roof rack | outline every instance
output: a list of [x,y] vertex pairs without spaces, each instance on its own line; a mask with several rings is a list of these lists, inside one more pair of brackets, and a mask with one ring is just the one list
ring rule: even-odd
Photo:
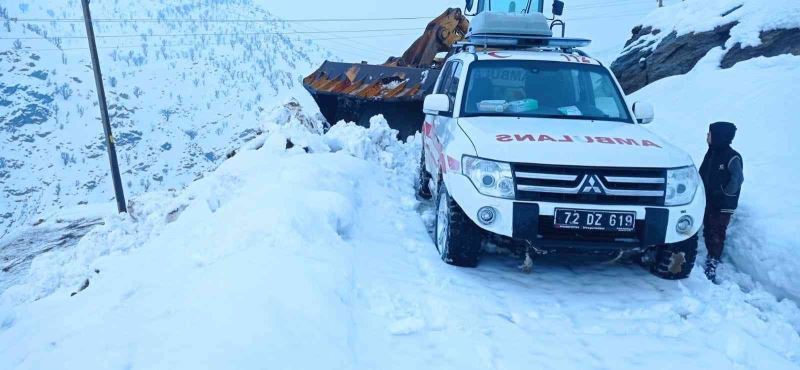
[[489,47],[504,48],[512,49],[517,48],[535,48],[542,47],[565,48],[575,48],[588,46],[592,41],[588,39],[578,38],[566,38],[539,36],[518,35],[488,34],[484,35],[472,35],[465,41],[460,42],[459,44]]
[[467,40],[459,42],[453,45],[452,50],[453,54],[463,51],[474,52],[481,49],[506,50],[552,51],[568,53],[575,53],[582,56],[589,56],[577,48],[589,45],[591,41],[587,39],[573,38],[557,38],[549,37],[509,35],[477,35],[471,37]]

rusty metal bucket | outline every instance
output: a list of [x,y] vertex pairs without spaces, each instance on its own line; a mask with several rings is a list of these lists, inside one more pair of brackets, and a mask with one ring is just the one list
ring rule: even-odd
[[316,101],[323,115],[332,125],[341,120],[354,122],[365,127],[369,125],[369,119],[374,115],[383,114],[391,127],[399,131],[399,136],[402,140],[420,130],[424,119],[422,108],[425,96],[432,92],[440,71],[435,69],[430,69],[363,64],[342,63],[326,61],[319,69],[304,79],[303,84]]

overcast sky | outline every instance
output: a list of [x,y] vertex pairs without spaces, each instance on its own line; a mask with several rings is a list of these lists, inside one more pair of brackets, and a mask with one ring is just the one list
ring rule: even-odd
[[[611,61],[630,34],[630,30],[643,16],[656,7],[656,0],[565,0],[566,5],[564,19],[567,23],[567,36],[591,38],[594,44],[586,50],[605,61]],[[297,6],[301,2],[288,1],[261,0],[265,7],[278,16],[291,19],[314,18],[343,18],[436,17],[448,7],[463,7],[465,1],[453,0],[415,0],[393,1],[358,0],[332,1],[313,0],[309,2],[302,2],[303,6]],[[383,62],[390,54],[399,56],[421,33],[429,19],[370,22],[302,23],[295,26],[300,29],[317,30],[362,30],[389,29],[410,29],[399,31],[360,33],[358,38],[350,38],[352,33],[333,35],[342,37],[341,41],[318,41],[342,58],[349,61]],[[549,14],[550,1],[546,0],[545,6]]]

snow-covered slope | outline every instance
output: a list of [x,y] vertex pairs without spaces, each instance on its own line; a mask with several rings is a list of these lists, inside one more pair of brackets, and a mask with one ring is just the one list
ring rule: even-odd
[[[459,369],[667,368],[676,364],[685,369],[733,368],[794,369],[800,365],[800,310],[790,301],[779,302],[760,288],[744,291],[737,284],[712,285],[699,274],[684,282],[660,281],[637,266],[541,263],[533,275],[517,273],[516,260],[504,255],[487,255],[479,269],[458,269],[440,262],[423,220],[433,217],[428,205],[415,201],[413,185],[419,141],[401,145],[379,118],[369,130],[349,124],[336,125],[324,136],[266,126],[266,134],[184,191],[153,193],[135,199],[131,217],[111,216],[74,248],[38,257],[26,284],[9,289],[0,298],[0,359],[6,369],[81,368],[194,369],[198,368]],[[297,146],[285,151],[287,136]]]
[[[262,7],[250,0],[204,0],[188,2],[142,1],[92,1],[94,19],[134,19],[129,22],[95,22],[111,117],[126,190],[131,196],[145,191],[180,188],[214,166],[232,149],[254,136],[259,121],[264,119],[269,110],[291,96],[306,99],[299,80],[329,55],[309,40],[322,35],[296,34],[292,27],[276,20]],[[37,215],[77,204],[107,202],[113,197],[85,33],[82,17],[80,1],[45,1],[10,0],[0,3],[0,160],[0,235],[31,225]],[[222,22],[186,21],[207,19],[261,19],[265,22]]]

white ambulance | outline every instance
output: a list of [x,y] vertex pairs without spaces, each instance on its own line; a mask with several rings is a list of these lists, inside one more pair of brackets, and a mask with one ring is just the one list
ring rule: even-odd
[[[703,219],[705,200],[702,185],[691,157],[644,127],[654,119],[652,106],[639,102],[628,104],[614,75],[604,65],[575,48],[589,40],[554,38],[543,29],[537,34],[477,32],[477,28],[491,29],[493,13],[483,13],[473,20],[473,34],[446,61],[434,90],[424,101],[425,122],[422,127],[424,142],[420,170],[419,195],[436,201],[435,244],[444,262],[472,268],[478,264],[483,241],[489,238],[506,240],[526,254],[526,267],[530,267],[531,257],[544,254],[592,254],[605,258],[636,258],[654,274],[665,279],[688,278],[697,254],[697,234]],[[532,20],[529,14],[517,24],[522,31],[540,28],[544,18]],[[503,20],[506,30],[511,22]]]

